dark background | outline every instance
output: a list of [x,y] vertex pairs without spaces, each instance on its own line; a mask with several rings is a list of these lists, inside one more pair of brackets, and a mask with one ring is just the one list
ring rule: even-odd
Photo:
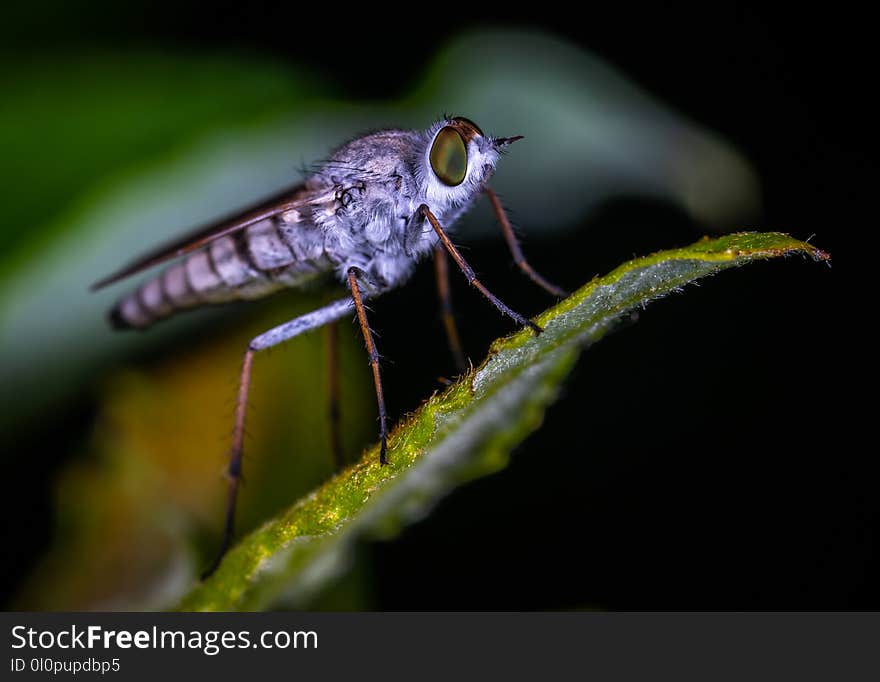
[[[37,3],[5,10],[4,57],[18,59],[70,46],[184,45],[196,50],[244,49],[311,66],[351,96],[374,99],[406,91],[440,42],[467,26],[537,26],[569,38],[607,60],[676,110],[725,136],[754,163],[762,182],[764,210],[758,227],[808,237],[835,257],[833,269],[796,259],[721,275],[646,309],[636,325],[626,326],[585,354],[542,428],[517,450],[510,468],[451,494],[428,520],[409,528],[395,541],[365,548],[369,578],[376,588],[370,606],[380,609],[880,609],[876,538],[877,514],[872,447],[859,442],[863,398],[854,395],[853,378],[868,378],[857,354],[864,328],[842,314],[849,259],[847,238],[876,220],[857,209],[867,178],[874,177],[864,113],[869,92],[866,19],[843,8],[832,14],[720,3],[677,10],[592,3],[574,15],[545,3],[529,11],[457,3],[371,7],[360,12],[298,3],[160,2]],[[532,263],[553,279],[570,288],[636,254],[691,242],[706,230],[679,210],[659,202],[620,200],[606,206],[578,231],[525,245]],[[31,435],[19,445],[33,456],[16,458],[1,505],[13,551],[2,560],[4,596],[10,596],[50,537],[49,475],[60,465],[53,439],[71,439],[88,424],[93,406],[84,398],[57,415],[51,434]],[[386,391],[393,416],[415,407],[445,368],[425,360],[446,357],[440,334],[428,334],[417,343],[393,330],[402,310],[427,330],[437,326],[430,268],[423,268],[410,287],[387,297],[374,316],[386,364]],[[549,302],[514,271],[500,241],[472,245],[468,256],[502,298],[531,313]],[[466,347],[473,358],[508,327],[458,281],[454,294]]]

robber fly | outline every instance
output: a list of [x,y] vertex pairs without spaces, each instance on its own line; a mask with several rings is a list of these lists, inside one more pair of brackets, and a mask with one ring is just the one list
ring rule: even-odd
[[225,529],[221,548],[207,575],[217,567],[233,537],[235,503],[242,474],[243,437],[252,362],[256,353],[355,312],[368,352],[378,405],[381,464],[386,464],[387,426],[378,355],[363,302],[401,285],[410,278],[418,262],[433,253],[446,332],[458,364],[463,367],[463,357],[450,310],[447,252],[471,285],[504,315],[540,334],[541,328],[503,303],[484,286],[446,233],[481,193],[486,194],[494,210],[516,264],[539,285],[557,297],[566,293],[534,272],[525,259],[497,195],[487,184],[503,151],[520,137],[490,137],[473,122],[463,117],[445,117],[425,131],[385,130],[362,136],[342,146],[304,182],[259,205],[211,225],[148,254],[93,285],[95,290],[166,261],[177,260],[117,303],[108,316],[116,328],[142,330],[175,313],[205,304],[255,298],[332,273],[350,290],[350,295],[274,328],[254,338],[245,350],[235,410],[233,438],[228,467],[229,482]]

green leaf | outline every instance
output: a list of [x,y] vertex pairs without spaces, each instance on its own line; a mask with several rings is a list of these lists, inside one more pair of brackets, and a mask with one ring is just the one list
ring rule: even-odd
[[389,466],[379,466],[377,448],[367,451],[358,463],[345,470],[246,537],[231,551],[215,574],[187,595],[179,606],[185,610],[256,610],[281,603],[298,607],[343,569],[351,544],[363,537],[391,537],[405,524],[424,516],[435,501],[464,481],[502,469],[512,448],[540,425],[543,414],[581,350],[604,336],[624,314],[702,277],[752,261],[796,254],[827,261],[828,255],[810,245],[780,233],[739,233],[627,262],[603,278],[597,278],[536,319],[545,329],[538,337],[525,330],[495,342],[486,361],[444,391],[432,397],[393,432],[389,445]]

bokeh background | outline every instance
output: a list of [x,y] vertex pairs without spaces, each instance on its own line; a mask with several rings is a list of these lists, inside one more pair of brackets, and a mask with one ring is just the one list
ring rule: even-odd
[[[3,248],[0,252],[0,439],[5,475],[0,595],[6,608],[164,608],[185,592],[217,543],[222,513],[223,469],[240,353],[250,335],[320,304],[327,292],[283,293],[265,301],[188,314],[141,334],[115,334],[104,324],[103,312],[127,287],[90,295],[87,285],[147,246],[284,187],[351,135],[382,126],[423,127],[443,111],[466,115],[495,134],[527,136],[504,158],[495,183],[512,212],[533,265],[569,289],[631,257],[734,229],[781,230],[812,241],[835,256],[834,269],[797,260],[750,266],[653,305],[585,355],[542,428],[517,450],[508,469],[458,490],[395,540],[362,546],[349,571],[315,600],[314,609],[878,609],[877,506],[870,448],[856,444],[862,410],[849,389],[858,356],[843,306],[848,234],[868,220],[857,208],[862,184],[876,171],[860,136],[867,61],[858,15],[782,11],[730,2],[685,9],[591,6],[582,19],[548,4],[524,17],[510,7],[373,7],[360,13],[287,3],[46,1],[6,6],[0,29],[0,189]],[[333,472],[326,423],[325,342],[320,332],[257,359],[239,529],[245,531],[290,503]],[[435,305],[431,267],[425,266],[408,287],[374,304],[390,412],[398,417],[415,408],[452,370]],[[477,207],[458,230],[469,259],[501,297],[532,314],[551,303],[515,270],[486,207]],[[344,448],[352,459],[374,438],[374,402],[357,330],[342,325]],[[508,326],[457,280],[454,295],[466,351],[476,361]]]

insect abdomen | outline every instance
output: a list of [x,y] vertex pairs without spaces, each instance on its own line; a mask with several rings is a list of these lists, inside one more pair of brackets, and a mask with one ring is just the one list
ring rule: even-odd
[[306,259],[293,251],[285,234],[278,230],[275,221],[267,220],[254,224],[243,231],[222,237],[173,264],[120,300],[111,311],[109,317],[114,327],[121,329],[143,329],[177,312],[206,304],[221,303],[235,300],[259,298],[282,288],[301,284],[327,269],[318,252]]

